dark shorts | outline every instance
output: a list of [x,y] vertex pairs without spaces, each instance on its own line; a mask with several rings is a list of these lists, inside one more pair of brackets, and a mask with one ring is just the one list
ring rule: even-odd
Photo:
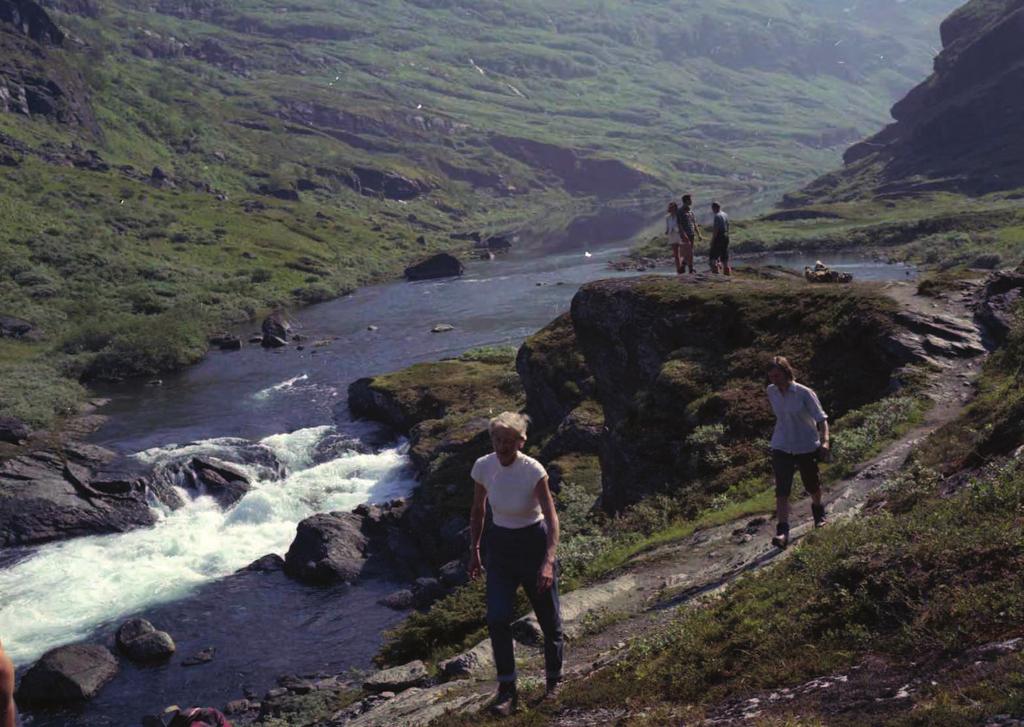
[[712,260],[720,260],[724,263],[727,263],[729,259],[729,252],[728,247],[730,241],[728,237],[715,239],[711,243],[710,247],[709,258]]
[[790,497],[795,473],[798,469],[806,492],[812,494],[817,493],[821,487],[818,465],[817,451],[805,454],[794,454],[772,449],[772,464],[775,480],[775,491],[777,497]]

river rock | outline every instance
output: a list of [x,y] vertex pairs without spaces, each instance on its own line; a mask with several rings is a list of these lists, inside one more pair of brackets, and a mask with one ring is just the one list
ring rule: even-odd
[[183,667],[189,667],[201,665],[208,663],[214,660],[216,652],[216,648],[211,646],[202,649],[191,656],[184,659],[181,663]]
[[364,567],[364,554],[367,548],[367,538],[361,530],[362,518],[352,513],[335,512],[315,515],[299,523],[296,536],[285,557],[286,572],[297,579],[311,584],[326,585],[342,582],[353,582],[357,580]]
[[450,324],[442,323],[434,326],[431,330],[432,333],[438,333],[449,332],[454,330],[454,326]]
[[65,538],[126,531],[132,528],[153,525],[155,518],[147,500],[147,481],[144,473],[131,466],[117,472],[119,458],[115,453],[96,446],[65,441],[0,462],[0,546],[33,545]]
[[400,611],[412,608],[414,604],[414,592],[410,589],[401,589],[390,594],[379,600],[379,603],[385,607]]
[[18,444],[28,439],[31,433],[30,429],[25,423],[18,419],[13,417],[0,416],[0,442],[5,442],[14,444]]
[[120,651],[133,661],[144,662],[153,662],[165,660],[171,657],[177,649],[171,636],[165,632],[157,630],[150,622],[144,619],[138,618],[125,622],[119,629],[116,636],[117,645]]
[[427,608],[445,595],[445,590],[438,579],[434,578],[423,577],[416,579],[413,586],[414,604],[417,608]]
[[283,571],[285,568],[285,562],[283,558],[276,554],[268,554],[254,561],[239,572],[248,572],[267,573]]
[[364,681],[363,686],[364,690],[375,693],[379,693],[389,691],[397,693],[409,688],[423,685],[429,676],[426,667],[422,661],[417,660],[400,666],[374,673]]
[[263,346],[269,348],[286,346],[291,332],[291,327],[283,313],[279,312],[274,312],[267,316],[263,321],[261,327],[262,337],[261,342]]
[[54,649],[48,652],[26,672],[20,683],[16,697],[18,703],[27,706],[54,706],[70,704],[91,699],[118,671],[118,663],[113,654],[102,646],[91,644],[75,644]]
[[445,587],[454,588],[466,584],[469,580],[466,566],[462,560],[451,560],[440,568],[440,581]]
[[252,486],[247,475],[238,467],[209,456],[197,456],[192,459],[192,468],[196,475],[199,484],[224,508],[230,507],[243,497]]
[[447,253],[440,253],[405,269],[405,275],[408,280],[412,281],[461,276],[464,272],[464,265],[454,256]]
[[209,338],[210,345],[216,347],[221,350],[230,351],[241,350],[242,346],[241,338],[237,336],[228,334],[221,334]]

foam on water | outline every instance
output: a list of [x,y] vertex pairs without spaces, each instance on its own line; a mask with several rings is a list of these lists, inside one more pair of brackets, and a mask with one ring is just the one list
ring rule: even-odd
[[[33,555],[0,572],[0,638],[17,665],[28,663],[52,647],[85,639],[96,628],[152,606],[182,598],[204,582],[229,575],[266,553],[284,554],[294,536],[297,522],[319,511],[348,510],[365,501],[377,502],[408,494],[415,485],[403,445],[372,454],[349,452],[334,460],[314,465],[313,449],[331,427],[318,427],[269,437],[260,443],[274,451],[291,473],[282,481],[256,482],[254,488],[230,510],[222,511],[211,497],[197,497],[171,513],[157,512],[158,521],[154,527],[122,534],[81,538],[39,548]],[[226,439],[188,445],[195,453],[223,450]],[[154,462],[182,449],[163,448],[140,453],[139,458]]]
[[303,374],[293,377],[274,385],[261,390],[252,395],[254,399],[265,399],[276,393],[289,390],[295,387],[300,382],[308,380],[308,375],[304,373]]

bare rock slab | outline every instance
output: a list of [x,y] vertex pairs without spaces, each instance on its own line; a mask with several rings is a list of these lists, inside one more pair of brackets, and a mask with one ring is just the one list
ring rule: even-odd
[[117,660],[111,652],[103,646],[91,644],[75,644],[54,649],[48,652],[25,673],[17,692],[17,700],[19,704],[39,706],[56,706],[91,700],[117,673],[119,668]]

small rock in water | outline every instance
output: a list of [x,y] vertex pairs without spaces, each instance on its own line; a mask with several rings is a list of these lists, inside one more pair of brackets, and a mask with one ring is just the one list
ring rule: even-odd
[[377,325],[372,325],[372,324],[367,326],[367,330],[370,331],[376,331],[380,329]]
[[163,631],[158,631],[148,620],[137,618],[125,622],[118,630],[116,640],[119,650],[132,660],[139,662],[154,662],[168,659],[175,653],[176,647],[171,636]]
[[182,667],[188,667],[205,664],[210,662],[215,658],[216,649],[211,646],[201,650],[194,655],[182,661]]
[[454,330],[454,326],[450,324],[436,324],[431,330],[432,333],[437,333],[448,332]]
[[163,385],[163,381],[160,379],[152,379],[147,382],[147,386],[158,387]]

